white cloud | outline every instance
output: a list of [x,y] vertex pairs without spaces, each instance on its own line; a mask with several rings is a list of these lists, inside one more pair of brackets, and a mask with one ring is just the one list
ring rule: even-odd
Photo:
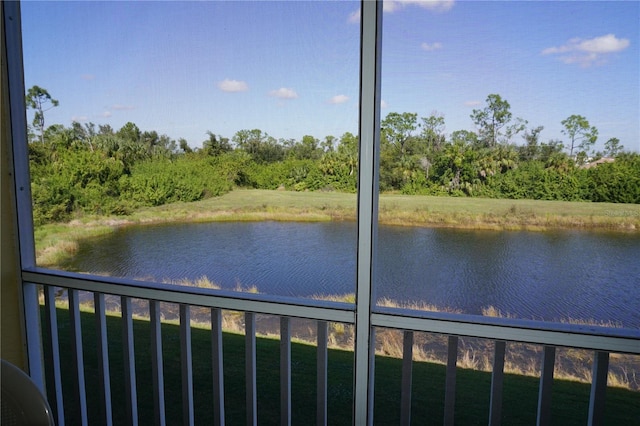
[[84,122],[88,121],[89,118],[86,116],[72,116],[71,119],[72,122]]
[[383,8],[384,12],[394,12],[403,8],[414,5],[435,12],[445,12],[449,10],[454,6],[455,2],[454,0],[390,0],[384,1]]
[[135,109],[135,107],[130,105],[124,105],[116,104],[111,107],[111,109],[116,110],[131,110]]
[[544,49],[541,53],[544,55],[559,55],[559,59],[566,64],[579,64],[580,66],[587,67],[595,63],[600,64],[605,62],[607,55],[621,51],[627,48],[630,44],[629,39],[618,38],[613,34],[606,35],[589,39],[573,38],[563,45]]
[[[445,12],[451,9],[455,5],[455,0],[385,0],[383,3],[383,11],[385,12],[392,13],[410,6],[415,6],[435,12]],[[360,22],[361,14],[360,8],[350,14],[347,21],[350,23],[356,24]]]
[[329,101],[329,103],[334,104],[341,104],[347,102],[349,99],[349,97],[345,95],[341,94],[339,95],[333,96]]
[[393,12],[397,10],[401,7],[398,1],[388,0],[387,0],[383,2],[383,11],[386,12]]
[[112,113],[109,111],[105,111],[100,115],[103,117],[108,118],[112,116]]
[[358,10],[356,10],[349,15],[348,20],[349,23],[358,24],[360,23],[361,12],[359,8]]
[[94,80],[95,79],[95,75],[91,74],[83,74],[82,76],[81,74],[81,79],[88,81]]
[[387,102],[383,100],[381,100],[381,102],[380,107],[383,108],[387,108],[388,106]]
[[580,48],[588,52],[597,53],[611,53],[620,51],[626,49],[630,44],[629,39],[619,39],[613,34],[609,34],[607,35],[584,41],[580,43]]
[[441,44],[440,42],[428,43],[425,42],[421,44],[421,48],[426,51],[433,51],[438,50],[443,48],[442,42]]
[[283,88],[285,87],[269,92],[269,96],[276,97],[282,99],[294,99],[298,97],[298,95],[293,89],[289,88]]
[[249,88],[246,82],[242,81],[234,80],[230,79],[226,79],[220,82],[219,82],[217,86],[221,90],[225,92],[243,92],[248,90]]
[[464,102],[464,105],[468,107],[478,106],[481,105],[481,101],[473,100],[468,101]]

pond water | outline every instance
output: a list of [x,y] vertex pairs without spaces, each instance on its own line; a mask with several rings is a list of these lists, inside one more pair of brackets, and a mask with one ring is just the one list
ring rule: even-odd
[[[492,306],[516,317],[542,320],[587,319],[598,321],[614,321],[631,328],[640,328],[640,236],[631,234],[573,231],[533,232],[482,231],[380,226],[376,267],[375,298],[385,297],[401,302],[423,302],[441,307],[458,309],[466,313],[480,314],[484,307]],[[182,224],[125,227],[110,235],[82,243],[69,270],[141,279],[166,280],[195,279],[205,276],[225,289],[255,286],[262,293],[302,297],[351,293],[355,292],[356,258],[356,225],[351,222],[311,223],[242,222],[234,223]]]

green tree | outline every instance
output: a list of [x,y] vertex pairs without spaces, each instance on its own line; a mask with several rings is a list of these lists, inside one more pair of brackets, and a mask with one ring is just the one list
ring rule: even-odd
[[586,152],[596,142],[598,135],[598,131],[595,127],[590,125],[588,120],[584,117],[580,115],[572,115],[560,123],[564,126],[562,133],[568,136],[570,140],[569,151],[569,156],[573,158],[574,154],[574,149],[578,148]]
[[445,127],[445,120],[443,115],[436,112],[434,112],[428,117],[422,117],[422,137],[426,143],[429,151],[436,151],[440,150],[445,141],[444,131]]
[[336,137],[332,136],[333,135],[328,135],[324,137],[326,138],[321,142],[321,147],[324,152],[333,152],[335,148]]
[[487,106],[482,109],[474,109],[470,116],[478,131],[479,141],[483,147],[493,147],[500,143],[509,143],[514,136],[526,129],[527,121],[517,117],[512,124],[511,104],[497,94],[491,94],[486,98]]
[[477,151],[469,144],[462,139],[457,139],[452,142],[445,145],[440,156],[436,160],[434,167],[436,171],[436,176],[445,189],[449,192],[456,195],[461,194],[465,194],[469,195],[472,191],[474,180],[478,174],[476,169],[477,157]]
[[256,153],[254,156],[254,160],[260,163],[272,163],[284,160],[285,155],[285,151],[283,146],[273,137],[267,136],[260,144]]
[[341,136],[337,151],[340,157],[349,170],[348,175],[351,176],[356,177],[356,172],[358,165],[358,158],[359,140],[358,136],[354,135],[350,132],[346,132]]
[[390,112],[381,123],[381,130],[388,143],[396,147],[396,148],[402,156],[407,153],[407,144],[412,137],[414,132],[419,126],[417,122],[417,113],[402,113]]
[[44,143],[44,133],[45,123],[44,112],[45,112],[59,105],[58,100],[52,98],[47,90],[36,85],[33,85],[28,91],[26,95],[26,105],[27,107],[35,110],[33,121],[33,126],[39,133],[41,142]]
[[115,133],[113,129],[110,124],[107,124],[103,125],[98,125],[98,134],[105,135],[114,135]]
[[[227,138],[223,138],[222,136],[217,136],[213,133],[211,131],[207,131],[208,139],[203,142],[202,146],[203,146],[202,150],[208,155],[213,156],[218,156],[223,154],[232,150],[232,148]],[[181,147],[183,151],[187,152],[184,148],[181,142]]]
[[465,130],[458,130],[451,133],[450,140],[452,144],[458,143],[464,145],[468,145],[472,146],[477,145],[478,141],[478,135],[473,132]]
[[320,141],[316,138],[310,135],[304,135],[300,143],[297,143],[290,149],[289,154],[291,158],[300,159],[308,159],[317,160],[322,156],[323,152],[322,148],[320,146]]
[[495,146],[499,140],[501,129],[507,125],[511,121],[512,115],[510,111],[510,104],[498,94],[489,94],[486,100],[487,106],[482,109],[473,109],[471,117],[479,132],[480,140],[484,146],[491,147]]
[[624,146],[620,144],[620,140],[617,138],[613,137],[608,140],[605,144],[605,155],[609,157],[615,157],[624,150]]
[[180,149],[185,153],[189,153],[193,152],[192,148],[189,147],[187,140],[183,138],[179,138],[178,142],[179,144]]
[[116,134],[123,139],[128,142],[136,143],[140,142],[141,132],[137,125],[131,122],[127,122]]
[[520,159],[523,161],[530,161],[539,159],[540,153],[540,148],[541,148],[539,144],[540,134],[544,128],[542,125],[537,127],[529,130],[525,130],[523,137],[525,141],[525,145],[521,146],[518,148]]
[[264,135],[261,130],[257,129],[248,130],[244,129],[236,132],[232,139],[236,146],[241,149],[253,156],[257,151],[259,146],[263,140],[267,137],[266,132]]

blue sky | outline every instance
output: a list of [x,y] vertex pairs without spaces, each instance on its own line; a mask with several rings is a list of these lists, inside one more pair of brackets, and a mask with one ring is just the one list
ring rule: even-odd
[[[191,146],[200,146],[208,130],[230,138],[237,130],[258,128],[277,138],[300,138],[307,133],[319,138],[357,131],[358,108],[359,2],[286,1],[282,2],[26,2],[22,6],[23,34],[26,88],[36,85],[46,88],[61,105],[45,113],[47,124],[70,124],[72,120],[112,125],[115,129],[132,120],[143,130],[155,130],[175,138],[185,137]],[[382,81],[383,117],[389,112],[414,112],[423,118],[435,111],[444,116],[447,135],[456,130],[475,130],[469,116],[474,108],[483,108],[487,94],[498,93],[511,104],[512,115],[528,120],[529,127],[544,126],[541,140],[564,139],[560,122],[572,114],[584,115],[600,132],[597,149],[610,137],[618,137],[626,148],[640,152],[640,1],[620,2],[397,1],[385,2]]]

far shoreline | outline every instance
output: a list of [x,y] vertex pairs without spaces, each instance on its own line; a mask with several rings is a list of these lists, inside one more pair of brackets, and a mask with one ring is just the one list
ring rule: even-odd
[[[191,203],[180,203],[140,209],[128,216],[95,216],[78,218],[66,223],[46,224],[35,229],[36,256],[38,266],[60,268],[73,257],[81,240],[109,234],[121,227],[174,223],[232,222],[267,221],[302,222],[356,221],[356,194],[328,192],[298,192],[237,189],[222,196]],[[395,194],[381,194],[377,221],[381,225],[499,231],[530,231],[571,230],[634,233],[640,232],[640,205],[554,201],[411,196]]]

